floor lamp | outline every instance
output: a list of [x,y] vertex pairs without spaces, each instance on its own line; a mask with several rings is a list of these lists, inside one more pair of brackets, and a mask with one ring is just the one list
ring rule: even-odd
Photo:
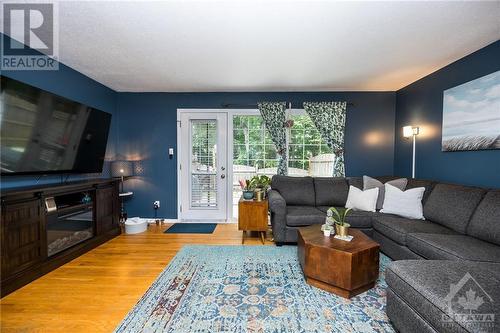
[[403,129],[403,136],[408,139],[408,138],[412,137],[413,142],[412,163],[412,178],[415,178],[415,159],[416,141],[416,137],[419,133],[419,127],[411,126],[404,126]]

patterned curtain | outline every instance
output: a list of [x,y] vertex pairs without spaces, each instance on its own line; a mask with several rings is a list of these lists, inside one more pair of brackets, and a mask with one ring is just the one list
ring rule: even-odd
[[326,143],[332,150],[335,155],[335,160],[333,172],[333,176],[340,177],[345,177],[344,154],[344,138],[347,102],[304,102],[303,106],[305,110],[318,130],[321,136]]
[[258,103],[258,107],[265,124],[266,128],[270,134],[272,140],[275,145],[280,158],[278,163],[277,174],[282,175],[287,175],[288,168],[287,165],[287,150],[285,121],[286,121],[286,102],[264,102]]

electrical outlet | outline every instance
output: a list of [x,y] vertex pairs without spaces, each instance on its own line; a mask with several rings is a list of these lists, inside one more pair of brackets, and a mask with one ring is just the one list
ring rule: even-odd
[[160,201],[158,200],[156,201],[154,201],[153,204],[154,209],[156,209],[160,208]]

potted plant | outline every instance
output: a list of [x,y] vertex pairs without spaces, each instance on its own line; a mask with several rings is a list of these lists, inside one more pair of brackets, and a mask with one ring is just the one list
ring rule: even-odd
[[332,219],[334,220],[335,224],[336,234],[337,234],[342,237],[348,236],[348,233],[350,225],[345,221],[348,214],[351,210],[352,209],[342,209],[338,210],[337,208],[333,207],[332,207],[327,211],[332,213]]
[[259,190],[263,192],[264,197],[265,197],[269,188],[270,188],[271,180],[268,176],[264,175],[259,175],[261,176],[255,175],[257,176],[252,177],[249,184],[250,188],[254,189],[255,190]]
[[253,190],[250,186],[250,181],[248,180],[239,180],[239,183],[241,188],[243,192],[243,197],[245,200],[249,200],[253,199],[254,195],[254,191]]

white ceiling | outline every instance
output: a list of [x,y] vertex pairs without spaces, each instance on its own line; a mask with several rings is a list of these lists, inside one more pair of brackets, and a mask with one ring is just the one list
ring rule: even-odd
[[166,92],[183,91],[389,91],[396,90],[480,48],[500,39],[500,1],[486,2],[349,2],[315,1],[234,1],[84,2],[59,2],[59,15],[60,61],[117,91],[162,91]]

